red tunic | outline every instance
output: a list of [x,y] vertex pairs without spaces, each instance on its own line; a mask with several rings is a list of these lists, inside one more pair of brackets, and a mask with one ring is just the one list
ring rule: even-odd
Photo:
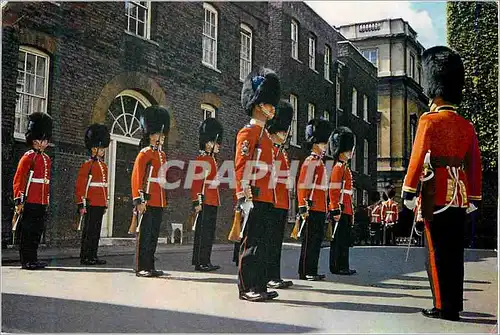
[[[353,191],[352,186],[352,175],[350,169],[344,164],[338,161],[333,168],[331,173],[330,180],[329,198],[330,198],[329,210],[332,211],[340,208],[340,201],[341,191],[343,194],[342,202],[344,207],[342,213],[350,215],[353,215],[352,200]],[[342,185],[344,190],[342,192]],[[342,184],[343,179],[343,186]]]
[[368,207],[369,211],[370,221],[370,223],[381,223],[382,220],[381,213],[382,204],[380,203],[381,202],[377,203]]
[[47,154],[33,150],[28,150],[22,157],[19,162],[13,181],[14,201],[16,205],[20,203],[22,198],[26,193],[26,189],[31,169],[33,170],[33,174],[28,192],[28,198],[23,200],[27,203],[48,205],[49,201],[51,169],[51,159]]
[[[441,108],[440,112],[430,112],[423,114],[420,119],[407,173],[403,187],[403,199],[410,199],[415,196],[418,182],[421,175],[425,155],[430,149],[431,163],[434,169],[435,195],[434,200],[436,206],[446,206],[452,199],[456,188],[457,195],[451,207],[467,207],[470,200],[481,200],[482,175],[481,160],[477,137],[473,125],[451,109]],[[449,170],[447,166],[461,167],[458,171],[458,186],[450,175],[454,172]]]
[[[211,156],[206,154],[202,154],[195,159],[198,161],[204,161],[210,163],[210,169],[207,176],[205,180],[205,185],[203,185],[204,179],[200,179],[194,180],[191,189],[191,199],[193,202],[198,200],[198,194],[204,193],[204,199],[203,203],[206,205],[215,206],[220,206],[219,187],[219,182],[217,176],[217,165],[215,159]],[[206,175],[201,166],[196,166],[194,173]],[[202,187],[205,190],[202,193]]]
[[399,216],[398,209],[398,204],[394,201],[391,199],[388,200],[382,203],[382,207],[381,212],[382,220],[386,223],[396,223],[398,220],[398,214]]
[[[158,174],[162,165],[166,163],[166,156],[165,152],[154,149],[151,147],[146,147],[141,150],[136,158],[133,169],[131,180],[133,202],[140,202],[141,196],[141,192],[147,193],[151,196],[147,201],[147,205],[153,207],[167,207],[166,191],[159,183],[166,183],[166,176],[159,176]],[[149,166],[154,167],[151,175],[149,192],[146,192],[149,173]]]
[[75,200],[78,205],[83,204],[83,197],[84,199],[89,176],[89,172],[90,170],[91,179],[88,190],[87,197],[87,206],[108,206],[108,186],[107,179],[108,169],[106,164],[98,160],[90,159],[83,163],[79,170],[76,182],[75,193]]
[[[311,210],[319,212],[327,213],[327,191],[328,187],[326,166],[318,154],[312,152],[310,156],[308,156],[301,166],[297,189],[298,205],[301,207],[306,206],[306,202],[309,198],[314,185],[314,191],[312,199],[312,203]],[[315,186],[314,181],[316,177],[317,177]]]
[[274,148],[275,162],[275,167],[279,166],[279,170],[275,169],[279,175],[276,175],[276,182],[275,189],[276,201],[275,206],[276,208],[288,210],[289,208],[289,191],[287,187],[289,175],[289,161],[285,151],[279,152],[279,148],[275,146]]

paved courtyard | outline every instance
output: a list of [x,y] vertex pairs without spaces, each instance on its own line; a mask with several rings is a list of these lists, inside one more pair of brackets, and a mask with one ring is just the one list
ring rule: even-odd
[[282,265],[284,277],[293,280],[295,284],[292,288],[279,291],[280,297],[273,301],[261,303],[242,302],[237,298],[236,267],[231,263],[232,245],[217,245],[211,261],[222,266],[220,271],[213,273],[196,273],[190,265],[191,256],[190,248],[186,246],[157,253],[157,268],[167,271],[167,276],[153,279],[136,277],[132,271],[133,255],[107,256],[108,264],[102,267],[80,267],[78,259],[51,259],[51,266],[45,270],[33,272],[21,271],[16,263],[2,266],[2,332],[101,332],[126,333],[173,332],[178,333],[201,332],[262,333],[266,332],[361,333],[430,333],[439,332],[482,333],[497,333],[498,283],[497,255],[494,251],[466,250],[465,308],[461,323],[423,318],[420,309],[432,307],[432,299],[424,267],[425,254],[423,249],[415,248],[411,250],[408,262],[404,262],[406,249],[401,247],[356,247],[351,250],[351,267],[357,269],[358,274],[349,278],[328,273],[328,248],[321,249],[320,272],[327,274],[327,280],[322,282],[310,282],[297,279],[297,263],[300,250],[297,246],[284,245]]

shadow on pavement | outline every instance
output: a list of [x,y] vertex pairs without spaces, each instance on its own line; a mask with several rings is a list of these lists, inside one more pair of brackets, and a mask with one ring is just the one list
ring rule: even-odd
[[[431,295],[427,296],[419,296],[401,293],[381,292],[366,291],[348,290],[331,290],[314,288],[310,290],[298,289],[299,290],[314,292],[326,294],[337,295],[345,295],[354,296],[369,297],[392,298],[406,298],[427,299],[432,299]],[[294,287],[291,287],[290,290],[294,290]]]
[[273,332],[284,333],[318,331],[313,328],[276,323],[242,320],[238,319],[183,312],[91,302],[13,294],[2,294],[2,331],[12,330],[28,332],[59,333],[151,333],[162,333],[166,332],[179,333],[197,332],[210,333],[269,333]]
[[404,306],[386,305],[376,304],[358,303],[342,302],[319,302],[309,301],[289,300],[285,300],[281,299],[276,301],[276,303],[281,303],[286,304],[291,306],[302,307],[306,306],[327,308],[327,309],[365,312],[384,313],[388,313],[409,314],[421,312],[421,308],[412,307]]
[[[428,282],[428,278],[426,277],[415,276],[407,275],[399,275],[401,276],[393,277],[393,279],[395,279],[411,281],[421,281]],[[468,279],[464,280],[464,283],[475,284],[491,284],[491,282],[490,281],[472,280],[466,280]]]

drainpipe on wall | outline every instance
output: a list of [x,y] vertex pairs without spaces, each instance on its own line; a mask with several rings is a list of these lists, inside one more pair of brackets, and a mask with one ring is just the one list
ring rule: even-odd
[[[403,118],[404,126],[403,147],[403,159],[402,164],[405,169],[407,166],[407,159],[408,155],[407,148],[407,138],[408,140],[407,131],[407,93],[408,87],[407,89],[407,84],[409,80],[408,75],[406,75],[403,82],[404,86],[404,120]],[[405,68],[405,74],[407,70],[407,41],[408,37],[405,37],[405,60],[404,64]]]

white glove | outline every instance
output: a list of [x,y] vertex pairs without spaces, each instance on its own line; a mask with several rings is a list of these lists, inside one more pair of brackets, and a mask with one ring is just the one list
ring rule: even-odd
[[254,206],[252,200],[248,200],[246,201],[240,205],[240,207],[245,214],[248,214],[250,211]]
[[469,214],[477,210],[478,208],[471,202],[469,202],[469,205],[467,209],[466,210],[466,214]]
[[413,210],[416,206],[416,197],[414,197],[410,200],[404,200],[404,207],[405,205],[408,209]]

